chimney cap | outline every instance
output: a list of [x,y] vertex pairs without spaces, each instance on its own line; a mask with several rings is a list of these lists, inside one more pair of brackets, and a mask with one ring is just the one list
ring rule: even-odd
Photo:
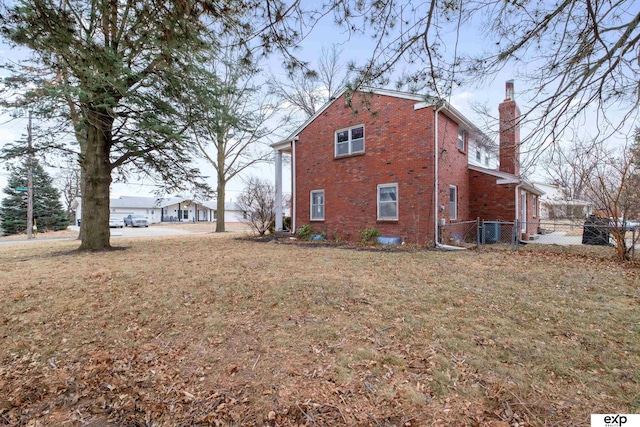
[[505,90],[505,100],[513,100],[514,98],[514,81],[515,80],[511,79],[506,81]]

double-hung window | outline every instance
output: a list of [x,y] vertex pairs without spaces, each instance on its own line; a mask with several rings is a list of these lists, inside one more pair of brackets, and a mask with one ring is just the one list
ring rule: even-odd
[[464,151],[465,151],[467,139],[467,133],[465,129],[459,128],[458,139],[457,145],[459,150]]
[[451,220],[453,220],[457,219],[457,186],[453,185],[450,185],[449,190],[449,216]]
[[324,190],[312,190],[310,194],[310,201],[311,209],[310,220],[317,221],[321,221],[325,219],[325,208],[324,210],[325,201]]
[[336,131],[335,136],[335,157],[365,152],[364,151],[364,125],[360,125],[350,128]]
[[391,184],[381,184],[377,186],[378,216],[378,220],[398,220],[398,186],[396,182]]

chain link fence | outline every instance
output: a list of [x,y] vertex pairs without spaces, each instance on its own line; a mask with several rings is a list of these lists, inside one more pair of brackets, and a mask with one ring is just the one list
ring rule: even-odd
[[631,260],[636,260],[636,249],[640,249],[640,224],[628,222],[624,224],[617,224],[607,219],[590,218],[585,221],[565,220],[543,221],[532,223],[492,221],[477,220],[443,224],[439,228],[439,244],[470,248],[476,247],[483,248],[510,248],[516,251],[527,245],[544,245],[598,247],[614,247],[621,246]]
[[452,246],[467,247],[475,247],[479,246],[478,221],[474,220],[475,221],[466,221],[446,224],[439,227],[439,240],[441,244]]

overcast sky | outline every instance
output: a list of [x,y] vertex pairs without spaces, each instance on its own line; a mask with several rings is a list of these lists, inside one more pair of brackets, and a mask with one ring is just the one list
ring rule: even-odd
[[[449,99],[450,103],[482,128],[486,118],[480,117],[473,110],[473,104],[487,105],[491,113],[497,117],[497,106],[503,100],[505,81],[515,78],[516,99],[523,111],[527,110],[526,100],[518,97],[518,93],[525,89],[522,82],[517,81],[517,69],[505,68],[491,81],[479,82],[474,86],[456,88]],[[329,18],[316,26],[313,31],[304,41],[296,52],[298,56],[314,65],[317,61],[317,56],[323,47],[329,47],[333,44],[339,44],[342,50],[342,57],[345,63],[353,59],[356,63],[363,63],[371,53],[372,43],[370,36],[348,37],[341,30],[333,25]],[[114,183],[111,188],[111,197],[115,198],[122,195],[137,196],[152,196],[156,186],[152,181],[124,184]],[[13,141],[26,133],[26,119],[10,120],[6,117],[0,117],[0,145]],[[471,31],[464,31],[460,34],[459,47],[467,52],[481,50],[484,40]],[[243,176],[256,175],[272,180],[274,179],[274,165],[262,165],[247,172]],[[243,187],[242,178],[236,178],[227,185],[227,199],[235,199]],[[281,68],[280,60],[274,56],[263,64],[263,68],[274,72]],[[24,53],[8,50],[0,44],[0,59],[14,58]],[[0,189],[5,188],[8,175],[5,169],[0,167]],[[213,168],[200,161],[203,174],[213,176]],[[289,170],[284,170],[285,192],[290,190]],[[544,177],[540,169],[533,177],[541,181]],[[209,179],[209,184],[215,188],[215,179]],[[588,132],[589,121],[585,119],[584,126]],[[450,41],[453,46],[454,34],[450,34]],[[527,136],[524,128],[522,138]],[[625,139],[621,137],[619,143],[623,143]],[[49,170],[55,176],[56,170]],[[388,88],[395,88],[391,84]],[[1,193],[0,198],[5,195]]]

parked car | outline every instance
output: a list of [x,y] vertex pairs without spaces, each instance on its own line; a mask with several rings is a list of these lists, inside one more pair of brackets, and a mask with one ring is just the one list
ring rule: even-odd
[[639,228],[640,227],[640,223],[638,222],[629,220],[623,221],[623,218],[617,218],[615,219],[610,219],[610,222],[613,227],[621,227],[623,223],[624,225],[624,229],[628,231]]
[[114,217],[110,217],[109,220],[109,226],[115,228],[123,228],[125,225],[124,221],[122,218]]
[[129,215],[124,218],[124,226],[139,227],[148,227],[149,225],[146,217],[142,215]]

